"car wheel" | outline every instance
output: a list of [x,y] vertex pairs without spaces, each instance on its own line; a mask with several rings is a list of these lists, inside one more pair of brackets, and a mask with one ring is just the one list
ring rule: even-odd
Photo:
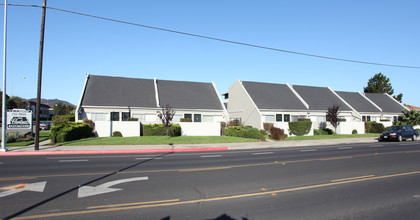
[[412,141],[416,141],[417,140],[417,136],[414,134],[412,138]]
[[403,139],[401,135],[398,135],[397,140],[399,142],[401,142]]

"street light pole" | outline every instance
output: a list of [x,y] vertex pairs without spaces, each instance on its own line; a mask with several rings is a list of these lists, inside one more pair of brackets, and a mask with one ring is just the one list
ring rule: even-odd
[[6,113],[7,115],[6,106],[6,56],[7,36],[7,0],[5,0],[4,3],[4,31],[3,52],[3,80],[2,107],[2,136],[1,147],[0,151],[5,153],[6,149],[5,147],[6,145]]
[[39,133],[40,115],[41,95],[42,74],[43,57],[44,39],[45,24],[46,8],[47,0],[43,0],[42,15],[41,27],[40,36],[39,58],[38,73],[38,81],[37,94],[36,111],[35,109],[36,117],[36,122],[35,127],[36,125],[35,132],[36,130],[35,137],[35,145],[34,149],[39,151]]

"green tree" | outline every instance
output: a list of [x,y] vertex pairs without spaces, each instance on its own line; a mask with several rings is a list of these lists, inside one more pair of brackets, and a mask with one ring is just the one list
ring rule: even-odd
[[55,105],[54,103],[53,112],[54,110],[54,115],[70,115],[70,114],[74,109],[74,107],[70,105],[67,105],[60,101],[58,101]]
[[410,111],[406,110],[404,110],[402,111],[403,115],[401,116],[399,116],[398,121],[399,124],[404,124],[409,125],[413,127],[417,125],[420,125],[420,112],[419,112],[414,109]]
[[[390,79],[381,73],[377,73],[373,77],[369,79],[366,87],[364,87],[364,92],[367,93],[386,93],[390,95],[394,95],[394,90],[390,82]],[[398,101],[401,103],[402,101],[403,94],[401,93],[396,96],[392,96]]]

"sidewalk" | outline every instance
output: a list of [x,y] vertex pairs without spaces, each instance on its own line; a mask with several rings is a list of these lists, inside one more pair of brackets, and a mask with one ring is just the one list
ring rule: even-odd
[[74,154],[110,154],[114,153],[118,154],[123,153],[151,153],[174,152],[210,151],[236,150],[247,149],[283,148],[290,147],[321,146],[344,144],[363,143],[372,143],[377,142],[376,138],[368,137],[370,138],[359,138],[337,139],[314,140],[296,141],[280,141],[240,143],[229,143],[207,144],[190,144],[168,145],[106,145],[84,146],[60,146],[48,145],[49,141],[40,142],[40,151],[34,151],[34,146],[18,147],[9,147],[6,152],[0,152],[0,156],[34,155]]

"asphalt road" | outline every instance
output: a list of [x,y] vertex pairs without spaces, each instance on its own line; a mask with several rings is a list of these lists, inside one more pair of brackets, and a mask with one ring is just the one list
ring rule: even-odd
[[337,146],[328,146],[211,152],[152,154],[122,155],[71,155],[49,156],[20,156],[0,157],[0,218],[33,219],[189,219],[387,219],[420,219],[420,142],[407,141],[399,143],[350,144]]

